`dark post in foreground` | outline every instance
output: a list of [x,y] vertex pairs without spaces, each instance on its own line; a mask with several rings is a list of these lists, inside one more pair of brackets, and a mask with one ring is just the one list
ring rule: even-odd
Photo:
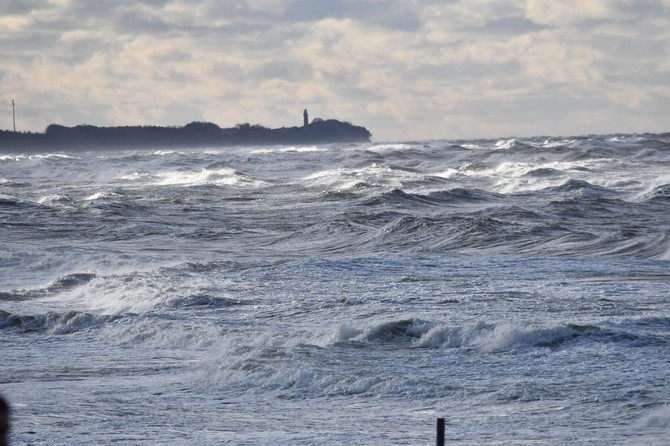
[[438,418],[437,421],[437,428],[436,445],[439,446],[444,446],[445,444],[445,419],[443,418]]

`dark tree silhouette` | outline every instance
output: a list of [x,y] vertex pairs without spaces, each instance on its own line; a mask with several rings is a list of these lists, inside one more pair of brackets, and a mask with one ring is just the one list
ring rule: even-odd
[[49,125],[43,133],[0,131],[0,151],[20,150],[25,151],[50,149],[71,150],[92,150],[122,148],[160,148],[284,144],[303,144],[370,141],[371,133],[363,127],[332,119],[326,120],[314,119],[308,126],[271,129],[258,124],[252,125],[248,123],[238,124],[233,128],[222,128],[210,122],[192,122],[182,127],[138,126],[100,127],[89,125],[81,125],[70,127],[54,124]]

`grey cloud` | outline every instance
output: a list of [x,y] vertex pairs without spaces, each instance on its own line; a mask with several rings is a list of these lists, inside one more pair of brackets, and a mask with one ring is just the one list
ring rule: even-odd
[[0,36],[0,54],[5,55],[22,52],[27,52],[50,51],[57,47],[58,34],[49,32],[30,32],[20,35],[11,35],[7,37]]
[[351,1],[349,5],[350,16],[363,22],[375,26],[379,26],[383,28],[407,31],[414,31],[418,30],[424,25],[416,13],[407,7],[407,1],[388,0],[386,1],[369,2]]
[[657,58],[661,59],[670,56],[670,48],[667,46],[664,38],[650,37],[646,39],[634,39],[626,35],[618,35],[609,33],[591,36],[588,42],[592,47],[596,48],[604,53],[616,56],[608,59],[609,62],[620,65],[625,68],[634,69],[643,61]]
[[347,18],[361,22],[371,26],[377,26],[389,29],[412,31],[418,30],[422,26],[422,22],[414,11],[410,9],[405,1],[391,0],[370,1],[350,0],[330,0],[326,2],[319,2],[312,0],[295,0],[290,3],[283,16],[284,20],[292,22],[307,22],[316,21],[328,18]]
[[329,72],[323,72],[322,75],[327,85],[341,96],[358,102],[368,102],[382,100],[386,98],[382,92],[368,88],[361,87],[357,86],[359,79],[358,73],[354,73],[347,70],[337,70]]
[[658,119],[660,117],[667,121],[670,117],[670,96],[662,96],[658,95],[646,102],[644,109],[640,111],[640,114],[644,114],[651,117]]
[[634,67],[631,67],[629,61],[625,60],[623,61],[605,61],[599,63],[601,73],[603,73],[603,80],[610,83],[623,84],[643,85],[647,87],[652,86],[664,86],[668,85],[668,79],[670,79],[670,71],[666,70],[659,70],[654,61],[637,62]]
[[188,62],[193,60],[193,56],[189,53],[185,51],[177,50],[173,50],[165,53],[157,54],[153,56],[153,61],[161,64],[177,62]]
[[546,88],[542,93],[530,94],[495,100],[490,98],[461,103],[457,108],[457,112],[472,115],[482,119],[488,119],[501,122],[536,121],[558,120],[573,112],[594,111],[614,107],[608,100],[591,92],[585,92],[577,96],[567,94],[559,88],[553,89]]
[[219,63],[214,66],[210,74],[225,80],[229,82],[239,83],[243,82],[247,78],[246,74],[242,68],[237,65]]
[[66,63],[70,65],[78,65],[90,59],[95,54],[99,52],[105,52],[109,47],[109,45],[97,39],[81,39],[69,42],[59,43],[59,52],[54,58],[55,60]]
[[167,122],[164,124],[183,123],[190,122],[196,120],[205,120],[201,110],[206,107],[206,104],[199,103],[199,101],[195,100],[193,101],[195,102],[171,104],[165,106],[164,111],[165,116],[168,117],[171,122]]
[[523,17],[506,17],[487,22],[482,27],[473,27],[465,29],[467,31],[489,34],[500,35],[518,35],[540,31],[551,28],[550,26],[539,24]]
[[296,0],[290,3],[284,14],[284,18],[289,21],[316,21],[331,17],[338,18],[344,17],[347,9],[345,3],[340,0],[319,1],[309,0]]
[[616,9],[628,16],[634,15],[637,16],[655,16],[668,13],[670,9],[669,3],[658,0],[646,0],[624,1],[619,0],[614,4]]
[[72,0],[62,12],[62,16],[69,19],[75,19],[82,22],[92,18],[99,18],[107,21],[112,19],[122,9],[122,5],[117,2],[109,1],[95,1],[95,2],[87,0]]
[[15,15],[20,15],[29,13],[34,10],[41,9],[49,6],[48,1],[44,0],[14,0],[12,1],[0,3],[0,14]]
[[466,82],[474,80],[480,81],[483,78],[495,78],[497,82],[502,78],[513,76],[521,73],[522,69],[520,63],[514,60],[500,63],[491,62],[487,63],[470,60],[439,65],[423,65],[407,72],[404,77],[408,82],[414,79],[444,80],[450,82]]
[[230,2],[220,1],[208,1],[205,7],[207,17],[214,19],[218,19],[235,20],[236,22],[255,23],[266,23],[276,21],[283,11],[264,11],[253,9],[248,5],[246,0],[238,0],[232,6]]
[[153,79],[157,81],[174,83],[184,85],[191,84],[201,81],[197,76],[177,71],[173,69],[164,69],[166,68],[154,72]]
[[116,22],[117,28],[120,31],[135,34],[152,34],[168,32],[174,30],[174,26],[161,18],[154,15],[140,14],[129,12],[120,15]]
[[26,116],[30,116],[32,122],[36,123],[31,130],[42,130],[52,123],[58,123],[66,125],[76,125],[84,123],[109,124],[103,118],[112,107],[108,104],[72,103],[69,92],[56,94],[45,90],[36,90],[17,99],[17,128],[19,119]]
[[155,7],[163,7],[168,4],[172,2],[174,0],[137,0],[136,3],[149,5]]
[[373,89],[344,84],[336,84],[333,89],[337,92],[340,97],[345,98],[349,101],[361,103],[361,102],[366,103],[376,101],[383,101],[387,97],[381,92]]
[[36,20],[31,26],[32,29],[38,30],[43,32],[50,31],[61,33],[84,28],[86,27],[84,23],[68,17],[57,16],[47,20]]
[[289,81],[301,81],[308,80],[312,77],[313,71],[310,65],[303,63],[298,63],[291,61],[274,61],[262,65],[251,72],[249,76],[256,80],[277,79],[281,79]]

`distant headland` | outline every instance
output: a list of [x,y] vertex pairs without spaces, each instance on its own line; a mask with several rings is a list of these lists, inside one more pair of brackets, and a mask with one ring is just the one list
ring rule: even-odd
[[54,124],[49,125],[43,133],[6,131],[0,129],[0,151],[73,150],[127,149],[138,149],[216,147],[243,145],[272,145],[365,142],[370,141],[371,133],[364,127],[332,119],[323,120],[318,118],[308,122],[307,109],[303,114],[303,127],[285,127],[273,129],[259,125],[239,124],[232,128],[222,128],[215,124],[207,122],[192,122],[182,127],[137,126],[100,127],[89,125],[81,125],[70,127]]

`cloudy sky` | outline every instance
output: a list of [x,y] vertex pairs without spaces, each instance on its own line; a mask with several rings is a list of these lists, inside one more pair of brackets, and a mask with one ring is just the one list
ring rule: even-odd
[[304,107],[312,117],[335,118],[367,126],[376,141],[423,139],[670,131],[670,0],[150,0],[0,0],[0,103],[7,112],[0,114],[0,128],[11,129],[11,99],[16,99],[17,130],[43,131],[48,124],[134,125],[138,124],[183,125],[192,121],[211,121],[225,127],[248,121],[273,127],[300,125]]

